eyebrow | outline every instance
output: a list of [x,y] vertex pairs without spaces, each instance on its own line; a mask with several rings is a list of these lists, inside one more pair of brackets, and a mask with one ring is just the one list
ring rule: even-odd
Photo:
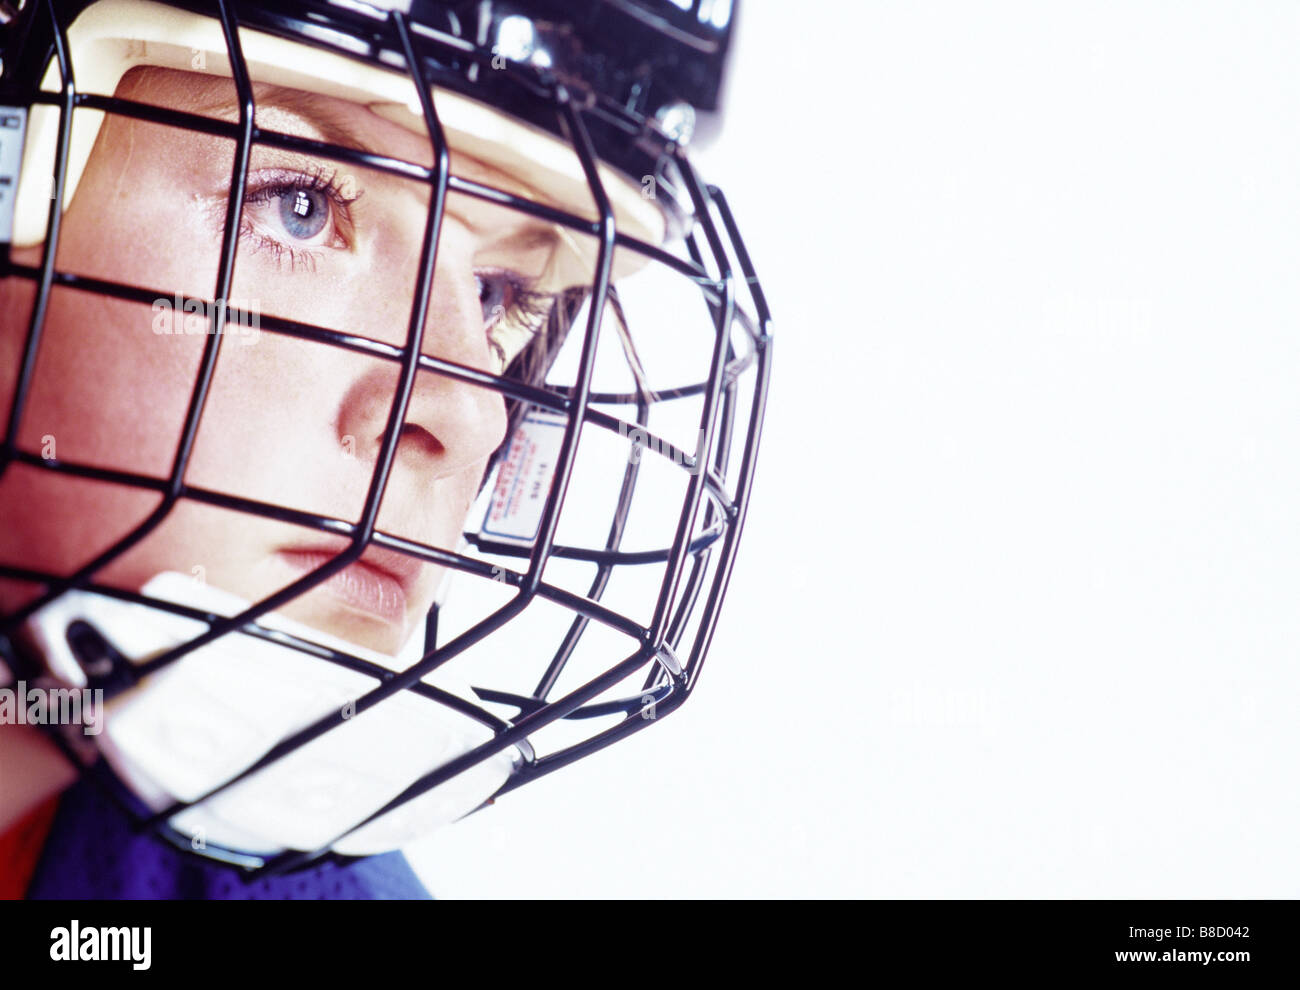
[[316,132],[324,142],[359,151],[374,152],[349,125],[345,116],[336,112],[330,104],[322,100],[315,94],[272,85],[260,100],[255,100],[256,110],[280,111],[289,115]]
[[559,239],[555,229],[552,225],[534,222],[530,222],[525,226],[519,229],[511,238],[511,244],[519,250],[524,251],[540,248],[553,249],[558,246]]
[[[314,133],[310,138],[354,150],[373,152],[349,124],[344,115],[337,113],[331,105],[315,94],[267,83],[254,83],[255,123],[263,111],[276,111],[286,114]],[[223,86],[221,93],[210,98],[193,99],[187,110],[203,115],[216,115],[226,119],[234,119],[238,112],[231,92],[227,92]],[[284,132],[284,129],[257,123],[261,129]]]

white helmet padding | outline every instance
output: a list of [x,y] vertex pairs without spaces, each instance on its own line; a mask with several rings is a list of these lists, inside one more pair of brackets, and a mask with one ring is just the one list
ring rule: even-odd
[[[114,771],[156,812],[179,800],[192,802],[250,766],[285,737],[344,707],[378,685],[376,679],[251,634],[231,633],[185,655],[106,703],[99,746]],[[173,818],[172,826],[197,842],[265,857],[286,850],[314,851],[326,847],[421,777],[494,736],[492,729],[448,706],[404,691],[365,711],[215,797]],[[103,633],[127,659],[138,664],[186,642],[207,629],[199,620],[88,592],[69,592],[33,616],[23,631],[57,678],[76,688],[87,682],[67,642],[67,629],[73,621],[84,620]],[[476,809],[508,779],[518,754],[508,748],[353,833],[332,847],[340,854],[357,856],[392,850]],[[178,573],[162,573],[144,587],[146,596],[222,615],[241,613],[250,603]],[[262,625],[397,671],[419,657],[387,657],[270,614]],[[473,697],[466,687],[434,674],[425,680],[466,700]]]

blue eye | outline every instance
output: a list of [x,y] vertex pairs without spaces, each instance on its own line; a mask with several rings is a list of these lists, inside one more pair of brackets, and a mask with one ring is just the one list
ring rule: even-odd
[[296,188],[282,192],[279,197],[279,215],[285,230],[290,236],[304,240],[310,239],[320,233],[329,221],[330,213],[330,203],[326,193],[312,189]]
[[282,169],[264,169],[250,176],[240,234],[254,249],[266,251],[279,268],[287,259],[289,271],[315,271],[317,263],[337,250],[348,250],[354,246],[355,227],[350,207],[361,195],[350,176],[342,183],[335,181],[335,172],[314,164],[306,170]]
[[484,277],[476,274],[475,278],[478,289],[484,322],[490,326],[500,321],[507,313],[509,304],[508,300],[511,293],[511,286],[507,279],[499,277]]

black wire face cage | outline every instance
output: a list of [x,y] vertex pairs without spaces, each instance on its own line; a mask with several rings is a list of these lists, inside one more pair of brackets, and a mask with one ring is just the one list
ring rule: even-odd
[[[349,835],[501,753],[511,754],[512,771],[485,803],[659,721],[685,701],[700,674],[735,558],[752,482],[769,377],[770,315],[755,273],[722,192],[700,181],[677,136],[640,108],[585,88],[581,80],[535,60],[502,62],[499,48],[454,17],[424,20],[359,4],[298,4],[299,15],[222,0],[190,12],[220,23],[239,118],[220,119],[77,88],[78,66],[67,36],[72,14],[53,0],[35,1],[20,73],[8,64],[0,103],[14,107],[52,106],[59,111],[52,192],[39,261],[23,265],[6,249],[3,276],[35,288],[7,415],[0,478],[19,468],[153,495],[154,508],[70,572],[54,572],[40,560],[0,561],[0,577],[33,590],[2,618],[0,645],[15,676],[35,679],[50,673],[24,637],[25,624],[61,597],[78,591],[184,618],[196,632],[172,648],[128,660],[114,629],[74,622],[66,636],[91,688],[120,699],[212,643],[269,643],[368,680],[343,711],[333,706],[277,741],[223,782],[187,800],[147,805],[100,754],[91,762],[56,729],[50,735],[146,829],[181,849],[241,866],[246,877],[291,871],[341,854],[334,847]],[[260,313],[260,332],[396,367],[397,383],[358,516],[344,519],[198,484],[188,475],[221,356],[243,314],[230,301],[253,150],[263,145],[425,184],[429,203],[402,346],[272,313]],[[52,294],[85,294],[136,306],[179,296],[174,285],[135,284],[66,271],[57,264],[74,118],[90,111],[223,138],[233,146],[233,167],[200,355],[168,470],[158,474],[83,458],[48,456],[20,436],[37,381]],[[378,807],[358,808],[354,825],[328,843],[266,852],[196,845],[177,817],[226,793],[369,710],[402,701],[450,709],[485,729],[483,741],[430,767]],[[429,354],[425,330],[447,200],[455,195],[550,224],[591,245],[589,282],[558,297],[543,333],[500,374]],[[102,572],[189,503],[347,540],[344,550],[272,593],[229,614],[105,583]],[[240,38],[250,28],[406,76],[419,98],[433,165],[258,127],[254,87]],[[497,392],[509,413],[511,435],[493,457],[458,547],[438,546],[382,530],[377,523],[419,374]],[[455,574],[451,592],[429,612],[423,644],[411,663],[390,670],[363,653],[275,626],[272,615],[355,563],[369,547],[412,558]],[[454,91],[557,136],[576,159],[593,205],[589,216],[455,174],[437,103],[442,91]],[[504,534],[494,528],[491,507],[527,481],[520,467],[522,426],[552,430],[550,479],[533,492],[540,510],[531,532]],[[668,234],[661,245],[620,228],[609,184],[612,167],[636,189],[638,161],[655,180]],[[660,306],[651,325],[638,324],[631,284],[654,273]],[[437,674],[453,667],[462,670],[473,691],[462,695],[439,686]],[[40,87],[50,59],[59,69],[55,87]],[[639,269],[614,285],[620,257]]]

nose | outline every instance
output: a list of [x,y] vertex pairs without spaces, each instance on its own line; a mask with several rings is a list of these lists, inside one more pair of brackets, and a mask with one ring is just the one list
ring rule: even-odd
[[[479,470],[504,439],[507,421],[503,397],[497,392],[430,371],[420,370],[416,376],[405,420],[401,425],[395,465],[417,472],[424,481],[453,477],[471,469]],[[424,329],[423,354],[479,369],[486,369],[490,362],[482,311],[472,265],[458,261],[453,250],[441,253],[435,276]],[[362,371],[347,387],[339,404],[336,428],[340,443],[363,459],[377,458],[401,374],[397,363],[387,362]],[[393,323],[382,336],[392,341],[404,340],[411,296],[408,291],[395,300],[405,305],[385,306],[383,316]]]

